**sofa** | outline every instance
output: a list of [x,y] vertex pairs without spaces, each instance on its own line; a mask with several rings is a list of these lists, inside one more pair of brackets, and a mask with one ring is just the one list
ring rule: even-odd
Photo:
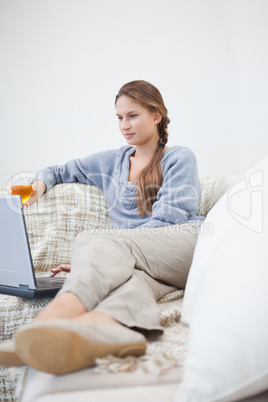
[[[28,367],[16,368],[0,367],[0,401],[45,402],[77,400],[82,401],[134,400],[149,401],[171,401],[175,396],[183,371],[183,365],[186,358],[189,335],[189,324],[181,319],[184,300],[184,290],[178,289],[158,301],[160,321],[165,333],[156,340],[148,340],[146,355],[137,358],[129,357],[121,359],[111,356],[95,361],[97,366],[66,375],[56,376],[39,372]],[[62,263],[70,263],[70,258],[72,241],[79,232],[86,229],[103,229],[111,227],[111,220],[103,194],[97,187],[75,183],[56,185],[36,203],[24,209],[29,241],[36,275],[44,276],[50,274],[50,269]],[[24,299],[12,296],[0,295],[0,342],[11,341],[21,326],[32,321],[51,299]],[[199,211],[205,218],[208,213],[219,201],[242,178],[234,176],[209,176],[200,178],[203,188],[203,194],[199,206]],[[202,229],[205,234],[209,235],[214,226],[205,220]],[[6,195],[6,186],[0,186],[0,196]],[[61,272],[62,276],[68,275]]]

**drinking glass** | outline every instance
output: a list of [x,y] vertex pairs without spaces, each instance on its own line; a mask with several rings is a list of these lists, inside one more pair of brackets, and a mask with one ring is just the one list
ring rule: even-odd
[[26,204],[32,193],[33,189],[31,183],[31,178],[29,175],[25,174],[19,174],[14,176],[13,176],[10,181],[9,193],[12,195],[19,195],[21,196],[22,204]]

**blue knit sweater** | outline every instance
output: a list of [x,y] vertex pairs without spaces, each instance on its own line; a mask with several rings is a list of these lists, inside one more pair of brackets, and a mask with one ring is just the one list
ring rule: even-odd
[[138,227],[152,228],[185,223],[186,222],[200,226],[204,219],[198,214],[197,209],[202,192],[197,170],[197,164],[195,156],[189,148],[178,146],[174,146],[165,151],[161,164],[163,175],[163,183],[157,194],[157,199],[153,205],[152,215],[148,214],[144,217],[138,217],[136,198],[137,190],[134,184],[128,182],[130,159],[131,154],[135,151],[135,147],[126,145],[119,149],[99,152],[82,159],[73,160],[63,165],[52,166],[38,172],[37,178],[45,183],[48,191],[51,187],[57,184],[78,182],[97,186],[104,192],[114,229],[130,229]]

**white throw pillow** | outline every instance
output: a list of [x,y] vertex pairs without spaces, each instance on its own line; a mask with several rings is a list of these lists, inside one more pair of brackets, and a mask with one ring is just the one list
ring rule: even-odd
[[268,388],[268,156],[258,164],[225,194],[207,215],[204,225],[209,223],[213,229],[213,234],[200,233],[186,288],[182,319],[190,324],[190,338],[182,382],[175,398],[175,402],[197,402],[236,401],[263,391]]

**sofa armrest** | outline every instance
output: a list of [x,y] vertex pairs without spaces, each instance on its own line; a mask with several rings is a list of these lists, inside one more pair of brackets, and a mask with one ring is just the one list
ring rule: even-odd
[[203,193],[198,206],[198,211],[202,216],[206,217],[208,213],[211,209],[219,200],[224,194],[227,191],[236,183],[241,180],[241,176],[218,176],[204,176],[200,177],[200,181],[203,188]]

